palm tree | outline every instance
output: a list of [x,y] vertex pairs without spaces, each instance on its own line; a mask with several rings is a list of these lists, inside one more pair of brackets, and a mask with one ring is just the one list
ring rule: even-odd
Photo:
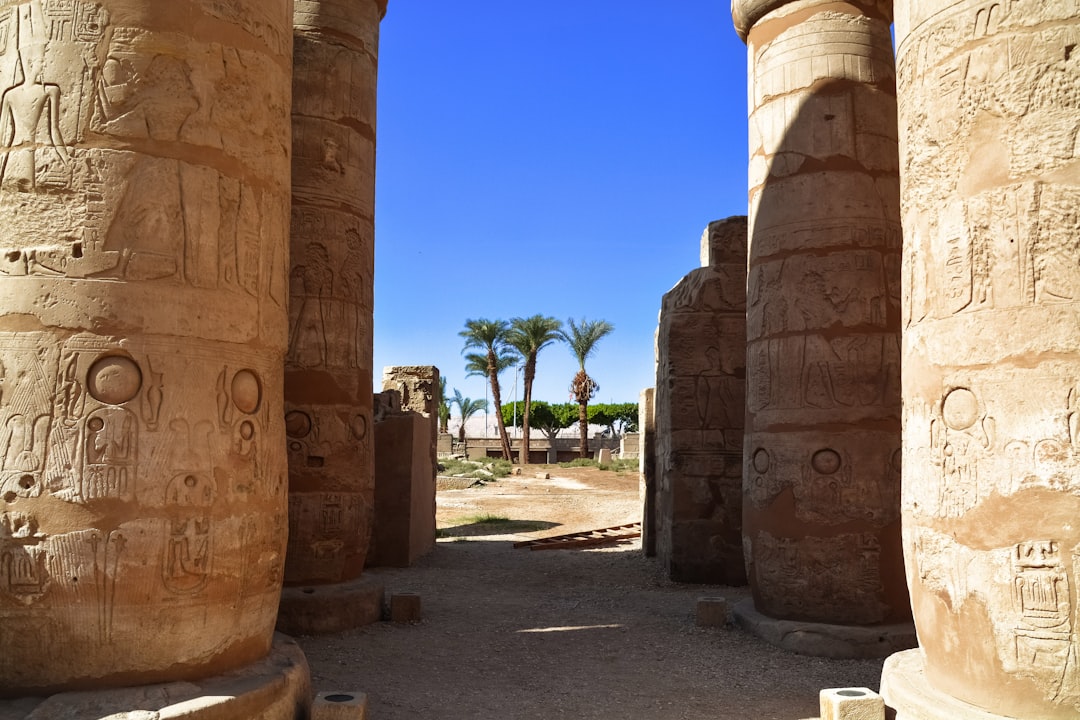
[[537,356],[540,350],[561,338],[561,322],[553,317],[547,317],[538,314],[527,318],[513,318],[510,322],[510,329],[507,336],[507,343],[518,355],[523,362],[523,401],[522,442],[520,454],[520,464],[529,464],[530,436],[530,427],[529,423],[532,386],[535,376]]
[[466,429],[466,422],[475,414],[487,408],[487,401],[483,399],[479,399],[473,400],[467,397],[463,397],[461,393],[455,387],[454,392],[453,403],[458,406],[461,417],[461,424],[459,428],[459,441],[463,443],[465,441]]
[[586,372],[585,361],[594,351],[599,340],[612,332],[614,328],[612,324],[604,320],[588,321],[583,318],[579,325],[571,318],[566,322],[570,332],[560,331],[561,339],[569,345],[579,364],[579,369],[569,387],[571,398],[577,402],[579,407],[579,425],[581,441],[580,457],[588,457],[588,401],[599,391],[599,386]]
[[[474,353],[465,354],[466,363],[465,365],[466,377],[472,377],[477,376],[487,378],[489,374],[488,358],[486,354]],[[496,356],[496,374],[499,375],[505,370],[514,365],[515,358],[510,355]],[[487,436],[488,428],[487,414],[485,410],[485,437]],[[485,390],[485,402],[486,398],[487,387]]]
[[498,378],[500,356],[504,356],[507,346],[505,341],[510,326],[505,320],[474,319],[465,320],[466,329],[458,333],[465,341],[463,352],[470,349],[481,349],[486,358],[487,375],[491,387],[493,404],[501,441],[503,457],[508,461],[512,460],[509,438],[502,418],[501,407],[501,396]]

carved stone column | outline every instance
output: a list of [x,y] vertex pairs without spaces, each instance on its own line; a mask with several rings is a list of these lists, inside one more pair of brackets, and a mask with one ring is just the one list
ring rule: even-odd
[[894,74],[889,28],[891,2],[799,0],[792,2],[734,2],[733,15],[748,43],[750,71],[750,230],[747,301],[747,423],[744,450],[744,547],[755,610],[767,618],[843,626],[873,626],[862,643],[849,634],[800,651],[825,654],[880,655],[911,642],[910,625],[887,642],[876,642],[882,625],[910,621],[900,546],[899,507],[900,488],[899,289],[900,244]]
[[[289,541],[284,583],[289,587],[350,584],[360,577],[370,545],[374,508],[374,456],[372,446],[372,343],[377,70],[379,23],[386,10],[386,0],[297,0],[294,12],[293,154],[289,347],[286,359],[285,389],[289,468]],[[301,619],[308,616],[323,631],[339,631],[360,621],[378,620],[382,589],[364,581],[347,593],[331,587],[285,592],[280,628],[288,632],[315,632],[315,627]],[[360,613],[344,608],[348,598],[371,609]],[[339,614],[342,622],[326,624],[327,612]],[[338,611],[321,607],[323,595]],[[321,606],[310,613],[303,608],[312,604]]]
[[956,718],[964,717],[1075,718],[1080,715],[1080,604],[1080,333],[1080,158],[1077,141],[1080,124],[1080,5],[1064,0],[955,1],[901,0],[896,5],[904,227],[904,548],[921,651],[890,658],[882,680],[887,699],[907,717]]
[[746,286],[747,218],[742,216],[710,223],[702,235],[702,267],[692,271],[663,297],[656,343],[657,372],[655,398],[655,470],[656,554],[667,575],[674,581],[740,585],[747,584],[742,549],[742,449],[745,408],[746,347]]
[[639,462],[639,494],[642,504],[642,547],[644,555],[648,557],[656,557],[656,463],[655,420],[655,388],[645,388],[639,394],[639,405],[638,424],[640,437]]
[[271,644],[285,550],[286,480],[281,366],[286,337],[291,3],[281,0],[209,3],[192,0],[0,0],[0,480],[0,693],[12,695],[200,678],[249,664],[265,656]]

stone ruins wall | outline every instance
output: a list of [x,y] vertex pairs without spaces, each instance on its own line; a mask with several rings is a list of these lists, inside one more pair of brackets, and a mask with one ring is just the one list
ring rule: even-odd
[[655,397],[656,553],[672,580],[740,585],[747,582],[742,553],[742,449],[745,405],[746,347],[746,217],[739,217],[710,223],[702,238],[702,261],[708,265],[691,272],[663,297],[657,336],[657,371]]

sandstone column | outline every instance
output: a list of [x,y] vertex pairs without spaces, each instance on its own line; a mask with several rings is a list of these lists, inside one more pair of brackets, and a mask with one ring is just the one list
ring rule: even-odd
[[646,388],[639,392],[639,420],[638,424],[640,436],[639,457],[639,495],[642,505],[642,547],[644,555],[648,557],[656,557],[656,461],[655,424],[655,388]]
[[[755,609],[767,618],[847,626],[874,626],[864,637],[846,635],[829,648],[799,647],[805,652],[860,655],[889,653],[891,641],[877,643],[880,625],[910,621],[900,545],[899,508],[900,439],[899,352],[899,276],[900,244],[894,74],[889,28],[891,3],[884,0],[828,1],[735,0],[732,10],[739,32],[747,38],[750,73],[750,231],[747,300],[747,423],[744,450],[744,546]],[[909,629],[898,642],[911,642]]]
[[285,552],[286,480],[281,366],[286,337],[291,5],[284,0],[237,0],[224,4],[184,0],[0,0],[0,496],[0,693],[15,695],[204,677],[256,661],[270,648]]
[[674,581],[740,585],[747,584],[742,548],[742,449],[745,408],[746,347],[746,286],[747,218],[740,216],[710,223],[702,235],[701,267],[692,271],[663,297],[656,343],[657,371],[655,397],[655,473],[656,553],[666,573]]
[[[285,369],[286,426],[289,464],[289,542],[285,573],[286,586],[337,585],[357,580],[364,566],[372,529],[374,492],[372,436],[372,341],[377,64],[379,23],[386,10],[386,0],[297,0],[294,12],[293,156],[289,340]],[[361,616],[377,620],[380,589],[363,583],[342,595],[331,588],[297,593],[286,592],[280,628],[293,633],[313,630],[298,621],[303,604],[317,603],[329,591],[338,606],[351,600],[376,608]],[[316,609],[314,618],[325,618],[325,611]]]
[[913,717],[959,718],[981,711],[1020,718],[1074,718],[1080,715],[1080,607],[1076,601],[1080,572],[1080,253],[1080,167],[1077,142],[1080,125],[1080,6],[1072,0],[1006,1],[902,0],[896,5],[904,227],[904,547],[921,650],[891,658],[882,679],[888,701]]

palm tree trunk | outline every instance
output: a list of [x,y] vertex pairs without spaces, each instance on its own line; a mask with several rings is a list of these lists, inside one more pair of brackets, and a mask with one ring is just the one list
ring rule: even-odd
[[588,431],[587,406],[587,401],[581,401],[579,404],[579,422],[580,444],[580,457],[585,458],[589,456]]
[[535,376],[535,355],[526,360],[524,371],[524,394],[522,427],[523,431],[519,462],[523,465],[530,464],[530,424],[531,392]]
[[492,397],[496,419],[500,437],[503,457],[508,461],[512,462],[512,456],[509,438],[506,430],[501,411],[502,405],[494,352],[488,352],[488,358],[489,376],[492,392]]

